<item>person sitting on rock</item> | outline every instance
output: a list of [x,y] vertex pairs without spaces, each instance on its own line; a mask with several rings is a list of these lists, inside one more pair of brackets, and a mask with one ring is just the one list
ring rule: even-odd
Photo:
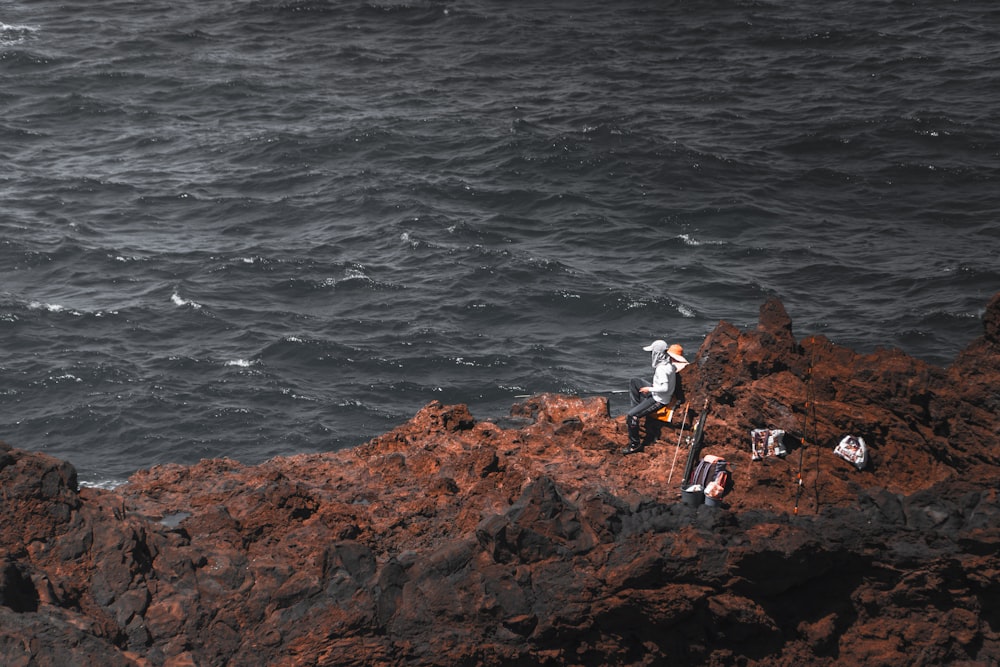
[[630,381],[629,391],[631,402],[631,408],[626,414],[626,424],[628,432],[628,445],[622,452],[626,455],[642,451],[643,447],[641,440],[640,425],[643,418],[661,408],[669,403],[677,385],[677,371],[686,366],[689,362],[684,358],[682,346],[678,344],[668,345],[664,340],[656,340],[642,349],[650,352],[654,371],[652,383],[648,385],[643,378],[634,377]]

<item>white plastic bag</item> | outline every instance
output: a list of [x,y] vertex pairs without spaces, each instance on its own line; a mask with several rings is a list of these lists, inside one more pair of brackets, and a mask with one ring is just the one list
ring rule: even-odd
[[846,435],[834,449],[834,453],[855,466],[859,471],[864,469],[868,461],[868,453],[866,444],[863,438],[859,436]]

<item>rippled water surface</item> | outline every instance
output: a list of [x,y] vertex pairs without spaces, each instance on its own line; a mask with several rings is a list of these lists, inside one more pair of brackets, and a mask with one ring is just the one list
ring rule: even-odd
[[719,320],[752,326],[765,299],[781,296],[800,336],[819,333],[862,352],[891,345],[942,366],[981,332],[982,307],[1000,287],[1000,61],[995,42],[1000,6],[992,2],[828,2],[821,5],[760,2],[254,2],[69,2],[0,3],[0,330],[3,334],[0,439],[73,461],[87,484],[120,481],[137,468],[225,455],[251,464],[278,455],[347,447],[390,429],[431,400],[467,403],[480,419],[503,416],[517,394],[545,391],[580,392],[620,387],[648,363],[642,345],[662,336],[694,352]]

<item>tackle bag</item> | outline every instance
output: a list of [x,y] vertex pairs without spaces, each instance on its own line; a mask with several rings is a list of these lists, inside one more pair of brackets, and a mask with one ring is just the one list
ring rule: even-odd
[[689,486],[702,486],[705,496],[718,501],[732,489],[732,480],[726,461],[717,455],[706,455],[695,468],[689,481]]
[[868,453],[866,444],[863,438],[859,436],[846,435],[834,449],[834,453],[855,466],[859,471],[864,469],[868,461]]
[[761,459],[766,456],[773,456],[784,457],[787,452],[782,440],[785,434],[785,430],[775,429],[755,429],[751,431],[751,442],[752,460],[756,461]]

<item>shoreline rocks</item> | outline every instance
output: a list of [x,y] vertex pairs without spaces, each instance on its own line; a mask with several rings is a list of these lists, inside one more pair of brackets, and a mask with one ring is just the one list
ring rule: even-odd
[[[725,457],[736,481],[724,508],[686,506],[678,495],[687,446],[672,425],[641,453],[623,458],[624,424],[600,398],[537,395],[511,407],[513,428],[475,419],[466,406],[430,403],[407,423],[352,450],[278,458],[253,467],[225,458],[142,470],[116,490],[78,489],[73,466],[41,454],[0,448],[0,480],[6,517],[0,529],[0,664],[11,665],[673,665],[996,664],[1000,659],[1000,620],[995,607],[1000,578],[1000,477],[1000,293],[987,306],[983,334],[944,369],[887,349],[862,356],[815,335],[798,341],[780,301],[765,302],[757,329],[742,331],[723,321],[705,340],[682,377],[691,415],[708,406],[702,452]],[[749,433],[754,428],[785,429],[788,455],[751,461]],[[861,472],[832,453],[835,443],[846,433],[862,435],[871,447],[870,464]]]

